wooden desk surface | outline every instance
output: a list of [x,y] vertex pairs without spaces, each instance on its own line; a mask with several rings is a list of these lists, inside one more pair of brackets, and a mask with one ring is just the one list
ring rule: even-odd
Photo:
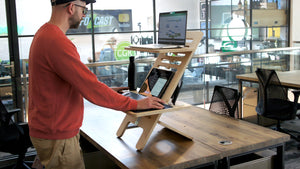
[[[235,155],[283,143],[289,140],[289,136],[285,134],[266,128],[240,120],[230,118],[215,114],[204,109],[192,106],[186,107],[183,109],[175,109],[162,115],[160,121],[176,128],[182,129],[194,138],[192,141],[172,131],[165,128],[158,124],[151,135],[149,140],[142,151],[137,151],[135,147],[136,140],[138,139],[142,132],[141,128],[127,129],[123,137],[117,139],[116,132],[125,114],[121,112],[95,106],[93,109],[89,109],[85,113],[83,125],[81,129],[81,135],[89,141],[100,150],[103,150],[117,164],[122,168],[185,168],[213,162],[228,156]],[[218,143],[223,140],[233,141],[231,145],[222,145]]]
[[125,113],[95,106],[91,109],[85,110],[85,114],[83,124],[81,128],[81,135],[94,145],[97,148],[105,153],[118,165],[122,168],[126,168],[135,169],[139,168],[143,169],[145,168],[149,169],[164,168],[184,168],[208,163],[220,159],[220,155],[219,152],[200,142],[190,140],[180,135],[157,124],[146,145],[142,151],[137,151],[135,146],[138,139],[142,132],[141,128],[127,129],[121,139],[116,137],[116,132],[125,115]]
[[[300,70],[295,70],[291,71],[279,72],[278,71],[276,72],[282,85],[287,87],[294,88],[300,88],[300,80],[299,76],[300,74]],[[248,73],[250,74],[245,74],[237,75],[236,78],[244,81],[257,82],[259,82],[258,81],[257,77],[255,73]]]
[[171,52],[174,53],[179,52],[177,53],[186,52],[190,52],[192,51],[190,47],[178,48],[162,49],[153,49],[143,48],[129,47],[124,48],[127,50],[139,51],[144,52],[159,53],[167,53]]
[[[173,127],[184,130],[186,134],[190,135],[194,140],[194,142],[200,142],[209,146],[214,149],[219,151],[221,156],[224,157],[240,154],[270,146],[286,142],[290,139],[289,135],[282,133],[260,126],[242,120],[231,118],[226,116],[222,116],[199,107],[192,106],[184,108],[184,111],[176,110],[163,114],[160,119],[161,122]],[[233,142],[229,145],[223,145],[218,142],[224,140]]]

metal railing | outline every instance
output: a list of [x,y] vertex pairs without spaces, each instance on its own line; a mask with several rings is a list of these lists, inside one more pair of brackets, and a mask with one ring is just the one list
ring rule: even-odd
[[[238,74],[250,73],[256,70],[256,68],[266,68],[275,69],[279,71],[284,71],[297,69],[299,67],[300,47],[290,47],[286,48],[277,48],[258,50],[244,51],[206,54],[194,55],[183,77],[183,84],[181,91],[177,100],[183,101],[192,104],[204,104],[210,101],[212,90],[215,85],[229,86],[234,88],[238,88],[238,82],[235,77]],[[94,73],[95,73],[99,80],[110,86],[127,86],[127,67],[130,61],[126,60],[120,61],[113,61],[89,63],[85,65]],[[142,82],[155,61],[155,58],[147,58],[143,59],[136,59],[137,73],[136,82],[140,83]],[[28,89],[27,85],[24,85],[25,115],[27,120],[28,104]],[[23,77],[27,74],[26,65],[29,61],[25,58],[23,61]],[[112,72],[101,74],[101,70],[111,70]],[[23,83],[23,84],[27,84],[27,78],[23,78]]]

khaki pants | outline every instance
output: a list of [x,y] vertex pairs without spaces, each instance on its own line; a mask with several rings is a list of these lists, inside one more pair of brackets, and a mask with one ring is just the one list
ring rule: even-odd
[[58,140],[52,140],[42,139],[31,137],[31,140],[37,152],[37,154],[43,166],[45,166],[45,169],[85,169],[83,157],[81,149],[79,142],[80,134],[78,133],[77,135],[73,137],[68,139]]

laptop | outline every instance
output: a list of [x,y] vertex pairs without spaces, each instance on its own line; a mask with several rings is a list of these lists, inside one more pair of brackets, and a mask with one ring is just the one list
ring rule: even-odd
[[[166,70],[157,68],[153,68],[144,81],[138,93],[131,92],[127,92],[123,93],[123,95],[131,98],[137,100],[143,99],[149,96],[153,96],[155,97],[162,98],[162,97],[166,90],[175,73],[174,71]],[[165,104],[164,103],[164,108],[171,108],[172,106]],[[150,110],[136,110],[132,112],[139,112],[148,111]]]
[[170,48],[180,48],[185,47],[186,39],[187,19],[187,11],[177,11],[173,12],[169,12],[161,13],[159,15],[159,24],[158,39],[158,43],[156,44],[149,44],[135,45],[131,45],[128,47],[143,48],[151,49]]

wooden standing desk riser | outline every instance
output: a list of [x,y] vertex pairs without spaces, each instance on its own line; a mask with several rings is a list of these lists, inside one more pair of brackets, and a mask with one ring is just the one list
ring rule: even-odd
[[[203,33],[199,31],[195,31],[193,32],[187,32],[186,38],[188,47],[172,49],[154,49],[130,48],[126,48],[127,50],[142,51],[144,52],[159,53],[159,54],[152,68],[159,68],[163,67],[163,68],[176,70],[175,74],[168,86],[161,99],[168,103],[178,84],[186,68],[192,57],[192,56],[201,40],[203,35]],[[128,127],[128,124],[131,123],[135,124],[143,129],[143,132],[136,145],[137,150],[143,149],[149,138],[161,115],[165,110],[159,111],[152,111],[140,113],[126,112],[127,114],[120,126],[117,132],[117,137],[122,137],[125,131]],[[168,53],[172,53],[173,55],[169,57]],[[187,134],[186,137],[190,137]],[[185,133],[179,133],[184,134]]]
[[[284,87],[295,89],[300,89],[300,80],[299,76],[300,74],[300,70],[294,70],[292,71],[288,71],[282,72],[278,71],[276,72],[281,83]],[[243,93],[242,86],[243,81],[258,83],[258,79],[256,73],[249,73],[247,74],[241,74],[236,76],[237,79],[239,79],[239,91],[242,95]],[[240,113],[239,117],[242,117],[242,110],[243,112],[242,105],[242,99],[240,99],[239,104],[239,113]]]

